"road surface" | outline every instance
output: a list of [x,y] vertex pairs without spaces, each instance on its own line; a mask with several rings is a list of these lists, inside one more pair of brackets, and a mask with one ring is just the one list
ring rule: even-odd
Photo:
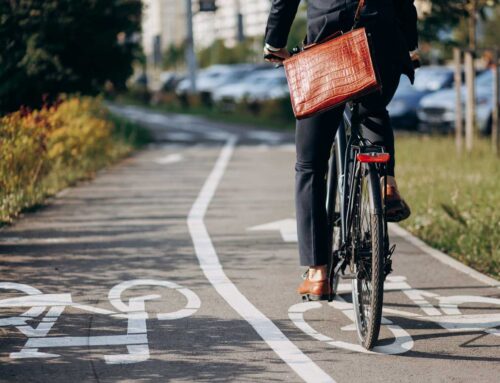
[[500,291],[497,283],[430,249],[398,227],[392,227],[391,238],[397,245],[393,272],[386,284],[384,320],[379,346],[370,354],[359,348],[352,318],[348,283],[341,284],[342,295],[332,303],[302,303],[295,291],[304,270],[298,264],[293,200],[294,136],[287,132],[277,132],[220,124],[193,117],[169,116],[136,107],[111,107],[115,112],[151,127],[157,141],[153,146],[98,174],[95,180],[64,191],[41,210],[27,215],[14,225],[0,231],[1,272],[0,283],[0,382],[369,382],[500,382]]

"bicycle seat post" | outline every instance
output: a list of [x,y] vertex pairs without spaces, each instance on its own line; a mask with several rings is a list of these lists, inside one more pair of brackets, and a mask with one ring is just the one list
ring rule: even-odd
[[359,112],[359,103],[355,102],[351,102],[351,133],[353,135],[358,135],[360,132],[360,126],[361,120]]

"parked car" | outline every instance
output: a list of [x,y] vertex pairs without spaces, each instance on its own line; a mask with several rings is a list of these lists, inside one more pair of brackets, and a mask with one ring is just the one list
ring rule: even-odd
[[[196,77],[196,89],[202,100],[206,105],[211,105],[212,101],[212,93],[216,90],[223,86],[239,82],[249,74],[262,70],[266,70],[272,67],[268,64],[235,64],[231,65],[215,65],[199,71]],[[188,77],[177,85],[176,92],[179,97],[185,97],[189,91],[190,87],[190,81]]]
[[416,72],[415,81],[413,86],[405,75],[401,76],[400,83],[395,95],[388,108],[391,118],[392,125],[396,128],[413,129],[417,129],[419,124],[417,113],[417,109],[422,98],[431,93],[443,89],[452,87],[454,78],[454,73],[452,69],[447,67],[430,66],[420,68]]
[[284,71],[272,70],[276,73],[268,73],[268,77],[264,75],[257,78],[254,84],[248,91],[245,98],[250,102],[262,102],[268,100],[280,99],[289,97],[289,89],[286,77]]
[[[205,69],[199,70],[196,75],[196,83],[197,89],[204,87],[207,83],[209,84],[219,77],[226,73],[230,69],[230,65],[215,65]],[[190,91],[191,81],[188,75],[185,79],[179,82],[175,90],[176,94],[179,96],[186,96]]]
[[[453,130],[454,128],[456,112],[456,94],[454,89],[449,89],[435,92],[421,99],[417,113],[421,123],[421,129],[436,129],[445,132]],[[492,70],[487,70],[476,77],[476,121],[480,132],[488,135],[491,131],[491,122],[493,107],[493,89],[492,85],[493,79],[493,74]],[[464,85],[461,90],[463,110],[465,114],[466,89]]]
[[211,78],[209,81],[205,81],[198,85],[197,89],[201,97],[202,101],[205,105],[211,105],[213,100],[212,98],[213,92],[221,87],[232,84],[236,84],[244,78],[258,70],[264,68],[268,68],[268,66],[249,64],[235,64],[228,67],[226,71],[222,72],[219,76]]
[[284,69],[280,68],[267,70],[257,71],[241,79],[236,83],[232,83],[221,87],[213,93],[213,98],[214,102],[224,109],[233,109],[234,105],[245,100],[252,102],[259,102],[270,99],[284,97],[288,96],[288,87],[284,73]]

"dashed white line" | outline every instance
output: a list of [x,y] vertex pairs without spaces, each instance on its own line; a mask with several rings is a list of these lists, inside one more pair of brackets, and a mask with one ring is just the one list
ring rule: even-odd
[[170,154],[166,156],[155,159],[154,162],[165,165],[166,164],[170,164],[179,162],[183,160],[183,156],[182,155],[178,153],[173,153],[175,154]]
[[286,337],[276,325],[260,311],[241,293],[224,272],[204,222],[204,216],[233,153],[236,141],[236,137],[230,137],[223,148],[212,171],[207,179],[189,213],[187,222],[189,230],[200,266],[208,280],[223,299],[244,319],[249,323],[275,353],[305,381],[317,383],[324,382],[336,382],[330,376],[317,365]]

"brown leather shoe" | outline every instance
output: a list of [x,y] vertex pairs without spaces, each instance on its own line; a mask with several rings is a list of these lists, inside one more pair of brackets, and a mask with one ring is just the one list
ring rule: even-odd
[[386,218],[388,222],[399,222],[406,219],[411,215],[411,211],[407,203],[401,197],[396,187],[387,185],[387,190],[385,202],[386,210]]
[[299,285],[297,292],[302,296],[303,300],[317,301],[322,300],[330,300],[331,290],[330,285],[328,279],[317,281],[312,281],[307,278]]

